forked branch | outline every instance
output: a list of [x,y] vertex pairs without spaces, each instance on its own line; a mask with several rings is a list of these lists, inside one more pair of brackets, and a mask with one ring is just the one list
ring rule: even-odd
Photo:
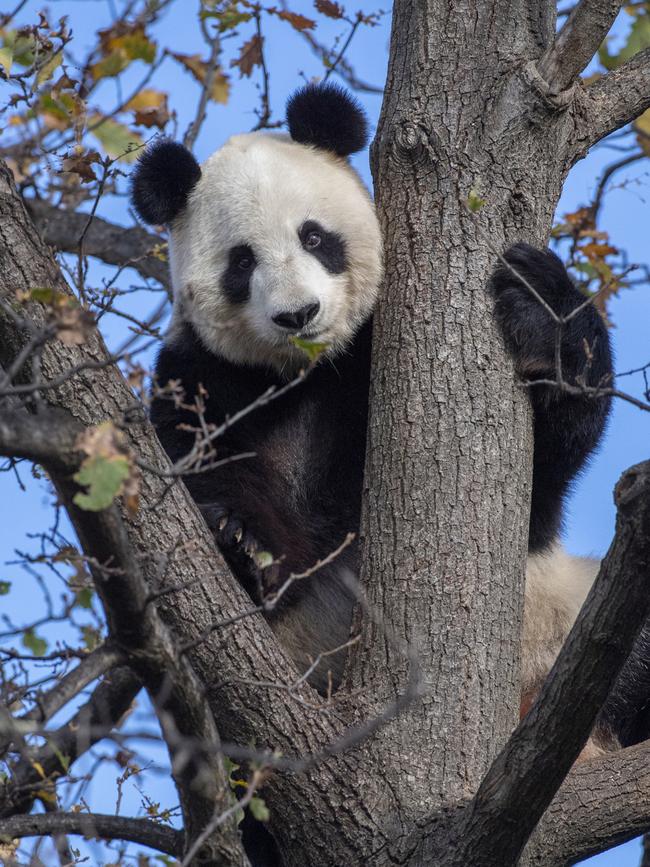
[[[46,744],[35,753],[25,755],[11,768],[11,778],[3,788],[0,798],[0,818],[29,811],[39,790],[48,789],[51,777],[66,772],[68,767],[95,744],[110,733],[130,707],[133,700],[141,688],[141,681],[129,668],[123,666],[115,669],[100,683],[89,699],[66,724],[50,734]],[[17,730],[7,719],[0,723],[0,740],[10,742],[15,738]]]
[[609,31],[623,4],[622,0],[581,0],[572,10],[563,27],[537,64],[538,71],[553,93],[559,93],[567,89],[590,62],[602,42]]
[[468,824],[464,837],[468,864],[475,863],[469,855],[480,852],[482,865],[514,864],[520,852],[586,742],[593,725],[650,609],[650,465],[650,460],[626,470],[616,486],[615,499],[618,510],[616,535],[592,589],[571,632],[532,709],[520,724],[486,775],[470,807]]
[[574,863],[638,836],[650,830],[650,743],[645,743],[577,764],[562,785],[528,843],[524,858],[527,867],[564,867],[568,863]]

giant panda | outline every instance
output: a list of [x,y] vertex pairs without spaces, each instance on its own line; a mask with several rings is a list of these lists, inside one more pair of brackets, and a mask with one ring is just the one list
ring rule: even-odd
[[[188,405],[203,388],[206,423],[217,426],[255,403],[255,408],[226,429],[217,442],[220,467],[184,477],[237,577],[257,600],[291,574],[302,573],[336,549],[348,533],[358,531],[366,439],[372,313],[382,275],[382,239],[370,196],[346,158],[367,144],[367,121],[357,102],[339,86],[307,84],[290,98],[287,108],[288,135],[260,131],[234,136],[201,166],[183,146],[164,139],[153,143],[139,160],[132,181],[132,203],[143,222],[168,227],[174,300],[171,324],[154,370],[158,385],[180,379]],[[564,496],[602,437],[609,407],[608,397],[592,399],[537,385],[529,390],[534,412],[534,460],[523,636],[522,709],[528,706],[550,668],[598,570],[598,561],[569,556],[558,542]],[[302,672],[320,655],[347,642],[354,601],[357,552],[353,544],[317,573],[294,583],[268,619]],[[556,328],[551,318],[509,267],[498,265],[491,282],[496,314],[519,374],[526,379],[553,378]],[[587,305],[563,330],[561,351],[564,377],[572,383],[583,375],[591,386],[607,382],[613,370],[607,329],[594,307]],[[519,243],[504,258],[558,314],[567,314],[585,301],[554,254]],[[196,414],[160,393],[152,401],[152,420],[172,461],[185,457],[195,443]],[[340,680],[344,653],[326,657],[310,676],[321,692]],[[306,377],[293,381],[308,362],[301,341],[328,345]],[[271,552],[276,562],[266,571],[256,567],[255,553]],[[272,401],[258,400],[272,387],[283,392]]]

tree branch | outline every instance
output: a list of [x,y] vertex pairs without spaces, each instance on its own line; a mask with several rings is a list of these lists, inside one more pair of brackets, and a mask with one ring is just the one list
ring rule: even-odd
[[86,657],[71,671],[61,678],[51,690],[35,699],[35,707],[20,718],[24,721],[32,721],[42,724],[46,722],[93,681],[118,665],[123,665],[125,661],[125,654],[119,649],[109,644],[104,644],[93,651]]
[[18,409],[14,411],[0,411],[0,454],[9,457],[25,458],[59,472],[71,472],[79,468],[80,454],[74,455],[74,446],[77,436],[83,431],[83,427],[67,413],[56,408],[47,408],[37,415],[32,415],[24,409]]
[[126,818],[113,815],[54,812],[27,816],[16,816],[0,821],[0,839],[7,839],[60,834],[72,834],[128,841],[147,846],[167,854],[178,857],[182,856],[182,833],[171,828],[150,820]]
[[578,91],[576,110],[576,136],[580,157],[590,147],[610,133],[635,120],[650,106],[650,48],[645,48],[624,64],[588,86]]
[[627,658],[650,607],[648,580],[650,576],[650,465],[650,461],[628,468],[615,488],[615,501],[618,508],[616,534],[593,587],[570,634],[533,707],[518,727],[486,775],[473,801],[464,840],[467,852],[480,852],[483,865],[514,863],[527,840],[582,748],[617,676]]
[[97,258],[108,264],[133,268],[144,278],[157,280],[171,295],[168,260],[152,254],[153,250],[165,244],[165,239],[138,226],[127,228],[115,225],[101,218],[95,216],[88,226],[88,214],[63,209],[37,199],[26,199],[25,204],[44,241],[58,250],[71,253],[78,253],[80,239],[84,231],[88,227],[83,240],[84,253]]
[[[47,744],[32,754],[22,757],[12,768],[11,780],[0,792],[0,816],[4,817],[18,813],[25,813],[31,809],[37,790],[47,788],[46,780],[56,774],[67,773],[67,768],[62,766],[61,757],[65,759],[68,767],[79,757],[110,732],[128,710],[141,687],[141,680],[128,667],[119,667],[110,673],[98,686],[87,703],[63,726],[49,735]],[[17,726],[10,721],[0,718],[0,738],[12,740],[16,737]],[[37,765],[42,769],[43,775],[37,769]]]
[[[203,689],[187,658],[180,653],[179,645],[160,618],[155,605],[150,605],[147,585],[116,505],[97,513],[80,509],[72,502],[76,487],[64,477],[57,477],[55,481],[85,551],[101,564],[110,564],[110,575],[91,566],[96,587],[104,605],[111,637],[126,650],[132,666],[141,675],[154,704],[171,757],[173,776],[179,791],[188,843],[196,839],[211,820],[214,812],[226,810],[231,796],[220,750],[220,741],[210,708],[205,702]],[[219,830],[206,844],[201,857],[209,857],[219,864],[243,864],[243,854],[234,821]]]
[[[98,512],[81,509],[73,502],[77,487],[69,476],[79,463],[80,455],[74,451],[76,437],[83,427],[63,410],[46,410],[34,416],[22,411],[0,414],[0,451],[35,459],[48,468],[63,499],[84,551],[92,557],[91,569],[97,590],[103,602],[112,640],[127,652],[129,662],[142,678],[153,700],[172,759],[172,771],[180,794],[186,829],[190,842],[201,833],[212,818],[215,810],[226,809],[230,796],[229,787],[219,750],[219,739],[212,715],[204,700],[202,687],[190,665],[149,600],[148,588],[117,507],[113,506]],[[222,863],[241,863],[242,856],[235,825],[219,831],[218,839],[208,841],[212,856]],[[103,564],[110,564],[110,574],[101,568]],[[188,750],[189,738],[194,746]]]
[[650,867],[650,835],[646,832],[643,838],[643,853],[641,862],[639,867]]
[[589,63],[609,31],[623,4],[622,0],[581,0],[572,10],[563,27],[537,64],[538,71],[553,93],[560,93],[568,88]]
[[573,768],[535,830],[525,850],[524,861],[527,867],[564,867],[568,863],[575,863],[647,832],[650,828],[650,743],[645,743],[578,764]]

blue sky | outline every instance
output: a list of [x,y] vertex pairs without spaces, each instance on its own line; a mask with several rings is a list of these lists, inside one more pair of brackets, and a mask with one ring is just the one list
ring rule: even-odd
[[[624,468],[647,457],[650,438],[650,416],[620,401],[615,406],[605,443],[576,487],[569,504],[565,538],[566,545],[573,553],[603,555],[613,534],[614,510],[611,491]],[[617,176],[614,190],[607,196],[602,224],[610,233],[613,242],[628,249],[630,261],[648,261],[648,219],[649,169],[642,163]],[[271,74],[271,96],[276,118],[281,118],[284,101],[300,81],[300,74],[318,75],[322,68],[307,46],[285,23],[269,18],[265,27],[267,61]],[[10,474],[0,474],[0,502],[11,503],[11,521],[0,522],[0,563],[14,559],[14,548],[28,549],[31,544],[25,535],[49,518],[51,497],[42,484],[31,479],[26,471],[27,492],[21,492]],[[649,362],[650,288],[625,289],[612,303],[613,336],[619,372]],[[256,79],[239,81],[237,71],[233,71],[234,97],[228,106],[212,105],[194,151],[202,161],[231,134],[249,129],[256,121],[251,109],[257,101]],[[349,56],[361,78],[381,86],[384,80],[389,36],[389,15],[376,28],[360,28]],[[204,52],[197,26],[194,4],[178,1],[155,29],[160,43],[182,53]],[[598,149],[574,168],[566,184],[558,212],[559,216],[590,200],[600,169],[617,157],[610,150]],[[154,85],[171,93],[171,105],[179,114],[179,138],[192,117],[199,89],[191,77],[174,61],[165,59]],[[53,14],[69,14],[77,45],[90,46],[96,29],[109,23],[111,2],[52,3]],[[0,577],[14,582],[11,595],[2,599],[5,609],[18,622],[30,620],[37,616],[41,598],[33,579],[17,566],[3,566]],[[97,809],[111,811],[114,807],[116,767],[106,763],[99,766],[90,785],[89,799]],[[641,850],[637,841],[588,861],[597,867],[638,865]],[[154,769],[147,778],[147,785],[166,806],[175,803],[171,785]],[[123,198],[102,202],[101,213],[112,220],[129,222]],[[126,784],[122,811],[125,815],[138,813],[142,803],[135,783]],[[377,119],[381,98],[377,95],[359,95],[373,123]],[[109,322],[109,340],[115,345],[125,336],[122,320]],[[639,396],[643,385],[640,377],[621,380],[621,387]],[[370,186],[367,152],[355,157],[354,163]],[[106,84],[101,92],[103,109],[108,109],[116,102],[112,85]],[[329,35],[342,30],[336,23],[327,22],[318,32],[325,43]],[[313,3],[302,0],[290,4],[292,9],[310,16]],[[90,852],[90,863],[102,863],[101,850],[91,843],[84,850]],[[31,21],[39,3],[30,2],[20,16],[23,21]],[[153,758],[165,772],[166,758],[160,749]],[[133,70],[126,88],[138,82],[142,68]],[[95,265],[90,277],[98,282],[106,272]],[[143,313],[143,298],[133,299],[133,312]],[[131,730],[141,730],[141,717],[130,720]],[[54,640],[56,627],[47,636]]]

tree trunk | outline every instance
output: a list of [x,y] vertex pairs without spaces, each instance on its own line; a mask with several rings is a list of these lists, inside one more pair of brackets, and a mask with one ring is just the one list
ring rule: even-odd
[[[530,22],[526,3],[429,3],[395,3],[386,95],[372,154],[376,198],[386,240],[386,278],[375,325],[364,536],[364,579],[371,605],[384,624],[368,626],[356,659],[355,684],[372,688],[379,704],[407,680],[410,647],[429,689],[424,699],[393,723],[378,747],[389,788],[401,807],[385,819],[396,831],[470,797],[515,725],[519,708],[519,647],[532,451],[528,398],[517,385],[493,317],[487,279],[498,255],[519,238],[545,246],[567,166],[556,140],[562,122],[540,125],[538,114],[547,113],[530,86],[522,63],[539,56],[552,32],[551,4],[543,21]],[[486,201],[476,214],[467,207],[470,196]]]
[[[123,515],[129,538],[150,584],[183,587],[160,600],[161,613],[187,651],[224,740],[280,751],[286,763],[263,791],[272,812],[271,825],[287,865],[431,865],[453,867],[483,864],[481,852],[468,854],[462,845],[465,809],[516,723],[519,705],[519,651],[532,453],[530,411],[493,319],[488,280],[497,256],[519,238],[544,246],[566,172],[590,143],[583,120],[588,101],[550,88],[534,66],[554,35],[554,3],[396,0],[386,94],[372,155],[378,209],[385,233],[386,277],[375,323],[361,575],[369,598],[361,641],[350,655],[346,682],[355,690],[328,708],[305,686],[306,703],[289,700],[285,691],[260,688],[259,681],[289,684],[296,675],[260,615],[219,627],[251,604],[224,567],[206,527],[183,485],[145,474],[139,515]],[[97,338],[82,349],[53,343],[44,352],[42,374],[51,380],[90,356],[96,366],[44,394],[46,402],[67,409],[86,426],[108,417],[124,420],[132,448],[150,465],[163,468],[167,462],[147,420],[131,413],[132,395]],[[10,300],[17,290],[50,285],[68,291],[22,208],[7,174],[0,175],[0,290]],[[0,316],[0,359],[14,357],[28,338]],[[419,697],[403,710],[399,699],[415,681]],[[30,314],[38,322],[43,312],[34,304]]]

